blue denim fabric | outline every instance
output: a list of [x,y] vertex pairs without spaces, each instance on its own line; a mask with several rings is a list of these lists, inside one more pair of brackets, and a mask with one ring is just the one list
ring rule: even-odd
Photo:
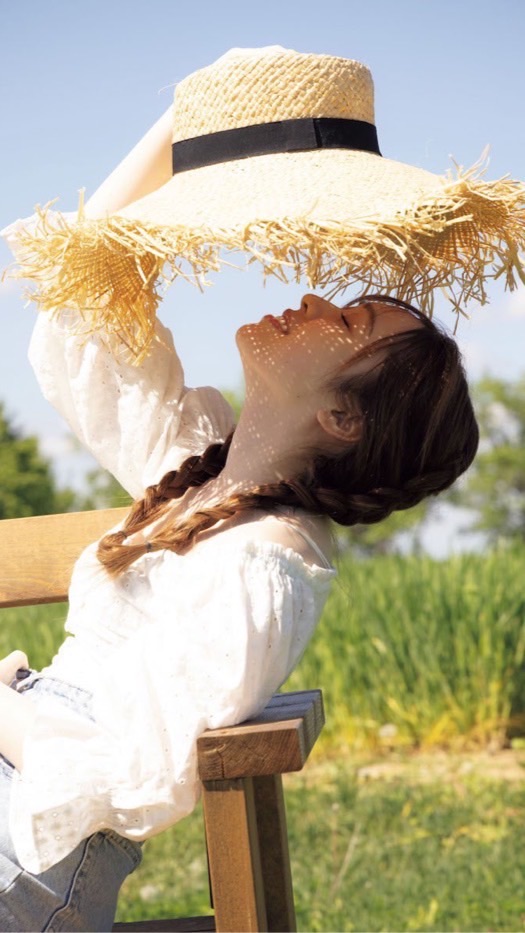
[[[98,832],[85,840],[63,860],[39,875],[33,875],[23,869],[18,862],[7,827],[12,766],[0,756],[0,931],[21,933],[39,931],[110,931],[113,924],[119,890],[124,880],[140,863],[142,856],[141,845],[126,839],[111,831]],[[31,690],[35,696],[45,693],[53,695],[82,714],[90,716],[90,696],[87,692],[54,679],[33,674],[19,686],[19,691]]]

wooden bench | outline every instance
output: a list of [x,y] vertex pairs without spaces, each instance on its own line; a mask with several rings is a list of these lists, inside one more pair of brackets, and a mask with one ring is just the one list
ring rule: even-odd
[[[203,805],[211,892],[214,914],[203,917],[155,920],[115,924],[114,930],[125,931],[288,931],[296,929],[284,801],[281,774],[302,768],[325,722],[320,690],[275,695],[261,715],[240,725],[206,732],[198,740],[199,772],[203,788]],[[116,524],[125,515],[125,508],[0,521],[0,607],[18,606],[65,601],[72,567],[82,548]]]

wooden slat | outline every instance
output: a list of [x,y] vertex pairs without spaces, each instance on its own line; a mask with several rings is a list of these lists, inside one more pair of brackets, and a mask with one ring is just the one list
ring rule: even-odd
[[285,806],[281,775],[270,775],[253,779],[255,807],[257,819],[261,865],[265,897],[268,931],[296,931],[296,923],[288,843]]
[[314,701],[314,722],[313,726],[315,734],[312,743],[312,748],[325,723],[325,715],[322,695],[322,691],[318,690],[313,691],[299,691],[275,694],[269,702],[267,708],[273,709],[278,707],[281,711],[281,718],[286,718],[286,710],[290,707],[306,702]]
[[[198,739],[199,757],[199,774],[202,780],[217,780],[238,777],[279,773],[300,770],[306,760],[303,719],[289,720],[285,725],[277,724],[259,725],[254,729],[240,726],[234,742],[220,740],[206,733]],[[226,740],[231,737],[225,736]]]
[[6,520],[0,521],[0,607],[28,605],[66,600],[72,566],[85,546],[96,540],[125,517],[128,508],[120,508]]
[[215,930],[215,921],[213,916],[203,916],[201,917],[195,917],[175,919],[167,919],[140,921],[122,922],[115,923],[112,930],[121,933],[139,933],[139,931],[149,931],[157,933],[213,933]]
[[306,691],[292,695],[292,702],[273,700],[259,716],[241,725],[205,732],[198,740],[199,773],[201,780],[219,780],[275,774],[301,770],[321,730],[324,719],[321,691]]
[[209,863],[215,915],[216,930],[220,933],[238,933],[267,930],[265,899],[260,860],[257,822],[252,779],[229,781],[204,781],[202,795],[207,834]]

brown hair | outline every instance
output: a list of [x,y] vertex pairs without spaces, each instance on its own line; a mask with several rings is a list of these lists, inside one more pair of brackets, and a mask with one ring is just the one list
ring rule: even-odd
[[[163,514],[170,500],[182,496],[188,488],[201,485],[220,473],[226,461],[232,435],[223,443],[211,445],[202,455],[189,457],[178,470],[167,473],[157,485],[147,488],[145,497],[134,504],[121,531],[104,536],[99,545],[98,558],[110,573],[119,574],[148,550],[169,549],[181,554],[190,549],[198,534],[241,511],[256,509],[270,511],[280,505],[299,507],[326,516],[343,525],[378,522],[395,510],[407,508],[449,487],[471,463],[477,450],[479,435],[458,346],[446,332],[410,305],[388,296],[379,295],[351,302],[346,307],[365,304],[373,315],[374,303],[389,304],[413,314],[419,323],[417,327],[376,340],[353,356],[348,367],[336,373],[329,383],[342,409],[359,408],[362,421],[362,436],[337,455],[314,454],[301,475],[289,480],[261,486],[248,493],[237,494],[216,505],[202,509],[180,523],[164,527],[145,544],[125,545],[126,538]],[[370,358],[366,372],[355,372],[355,362]]]

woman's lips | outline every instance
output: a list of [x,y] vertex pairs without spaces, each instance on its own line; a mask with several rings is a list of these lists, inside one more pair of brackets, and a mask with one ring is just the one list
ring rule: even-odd
[[278,317],[269,314],[264,316],[263,320],[267,320],[282,334],[288,334],[289,330],[289,324],[284,314]]

